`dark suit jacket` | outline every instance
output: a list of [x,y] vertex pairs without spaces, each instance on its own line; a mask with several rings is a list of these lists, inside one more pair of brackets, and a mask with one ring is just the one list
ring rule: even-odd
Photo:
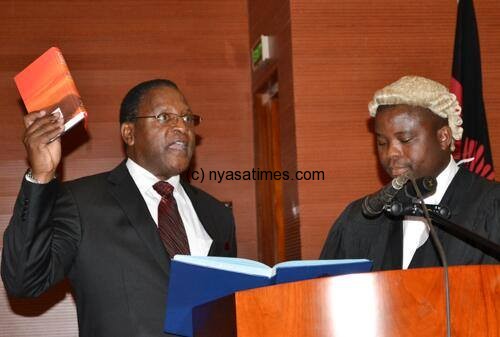
[[[368,219],[362,215],[361,206],[362,198],[350,204],[335,223],[332,228],[324,245],[320,258],[325,259],[358,258],[366,258],[372,260],[375,270],[402,269],[402,245],[403,235],[401,218],[391,218],[385,214],[373,219]],[[460,167],[442,199],[440,204],[449,208],[451,213],[450,221],[462,226],[490,240],[500,244],[500,184],[486,180]],[[494,258],[484,253],[469,243],[455,237],[437,228],[437,234],[444,247],[449,265],[488,264],[500,262]],[[410,268],[440,266],[441,264],[431,239],[428,239],[424,245],[417,250],[410,264]]]
[[[76,302],[80,335],[109,337],[120,336],[166,336],[162,331],[165,310],[170,261],[157,232],[157,227],[148,210],[146,204],[123,162],[112,171],[61,184],[56,180],[44,185],[38,185],[23,181],[11,221],[5,233],[2,259],[2,277],[7,291],[14,296],[36,296],[67,276],[73,288]],[[183,182],[183,187],[190,198],[200,220],[213,241],[209,255],[236,256],[235,227],[231,210],[204,192]]]

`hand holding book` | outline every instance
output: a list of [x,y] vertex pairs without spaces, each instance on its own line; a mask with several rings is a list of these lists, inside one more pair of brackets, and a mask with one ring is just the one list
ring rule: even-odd
[[53,46],[13,78],[28,112],[31,113],[44,110],[50,113],[59,113],[64,119],[64,133],[86,117],[87,115],[80,96],[65,60],[60,50]]
[[59,136],[61,135],[64,129],[63,119],[60,114],[56,113],[50,114],[43,110],[27,114],[24,118],[24,123],[26,128],[23,139],[31,169],[31,175],[38,183],[47,183],[55,176],[55,172],[61,159],[61,145]]
[[13,78],[15,82],[28,112],[24,119],[26,130],[23,138],[32,172],[32,178],[38,182],[48,182],[54,177],[55,171],[61,159],[61,146],[59,137],[65,132],[85,118],[87,114],[75,84],[60,50],[53,46]]

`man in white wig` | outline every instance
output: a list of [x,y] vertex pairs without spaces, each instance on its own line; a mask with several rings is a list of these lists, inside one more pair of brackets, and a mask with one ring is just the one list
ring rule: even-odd
[[[454,95],[439,83],[422,77],[406,76],[376,92],[368,107],[370,114],[374,119],[374,130],[379,163],[391,178],[405,174],[417,177],[431,176],[437,179],[437,188],[435,193],[425,198],[425,203],[447,206],[451,213],[451,221],[495,242],[500,244],[500,184],[488,181],[458,166],[451,156],[455,140],[461,139],[462,131],[460,113],[461,109]],[[348,206],[334,224],[324,245],[320,258],[368,258],[374,262],[374,270],[383,270],[435,266],[441,263],[422,217],[392,216],[385,212],[377,217],[367,218],[362,213],[362,198]],[[500,263],[496,259],[467,243],[437,228],[438,235],[443,245],[450,265]]]

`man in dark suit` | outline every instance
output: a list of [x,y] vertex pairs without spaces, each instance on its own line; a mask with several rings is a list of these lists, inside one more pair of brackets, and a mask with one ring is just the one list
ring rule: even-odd
[[[188,168],[195,146],[194,128],[199,122],[199,116],[193,115],[183,95],[173,82],[166,80],[152,80],[138,85],[129,91],[122,103],[120,113],[121,134],[126,148],[127,159],[112,171],[62,183],[55,178],[55,172],[61,158],[60,138],[49,142],[63,132],[63,121],[57,116],[42,112],[28,114],[25,118],[26,129],[24,139],[31,168],[24,178],[11,221],[5,233],[1,274],[8,293],[14,296],[37,296],[67,276],[74,290],[81,336],[165,336],[163,328],[170,260],[177,253],[203,255],[236,256],[235,226],[231,211],[213,197],[181,180],[178,175]],[[169,183],[170,196],[162,196],[155,185]],[[165,221],[173,228],[176,223],[180,228],[169,234]]]
[[[369,106],[370,115],[374,118],[374,130],[379,163],[391,178],[406,174],[412,175],[416,178],[428,176],[436,177],[437,188],[434,194],[427,196],[424,200],[426,204],[438,204],[449,208],[452,221],[496,243],[500,243],[500,184],[486,180],[459,166],[451,155],[454,149],[454,141],[461,139],[462,131],[460,113],[461,109],[455,96],[442,85],[434,81],[419,76],[406,76],[376,92]],[[362,198],[351,203],[334,224],[323,247],[321,258],[367,258],[373,260],[374,270],[380,270],[437,266],[441,263],[427,227],[422,218],[413,216],[399,217],[384,213],[377,217],[365,217],[362,212]],[[480,250],[470,243],[438,229],[437,232],[450,265],[500,263],[497,259]]]

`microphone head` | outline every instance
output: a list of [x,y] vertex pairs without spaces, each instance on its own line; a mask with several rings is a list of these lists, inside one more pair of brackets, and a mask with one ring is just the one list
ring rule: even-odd
[[411,177],[407,174],[402,174],[402,175],[395,177],[389,184],[385,186],[380,190],[372,194],[365,197],[362,202],[362,212],[365,217],[369,218],[376,217],[384,211],[384,207],[390,203],[394,198],[403,188],[407,182]]
[[409,172],[400,175],[394,178],[391,183],[393,188],[397,190],[401,190],[411,177],[410,173]]

